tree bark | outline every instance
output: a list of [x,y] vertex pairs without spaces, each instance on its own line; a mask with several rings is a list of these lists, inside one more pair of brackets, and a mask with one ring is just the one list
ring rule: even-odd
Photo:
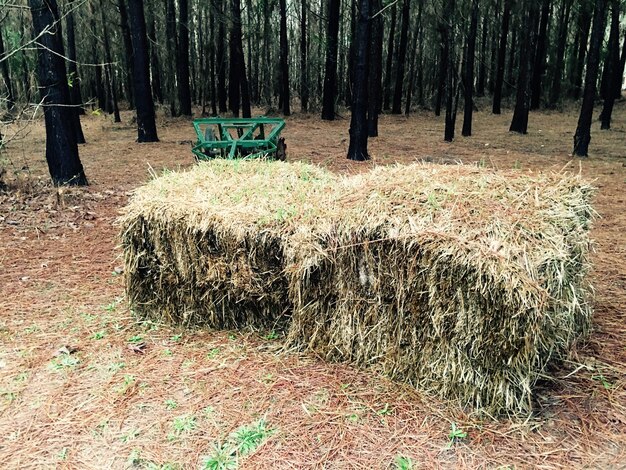
[[[152,93],[157,102],[163,103],[163,94],[161,80],[161,73],[162,73],[158,54],[156,32],[156,21],[153,14],[149,22],[148,37],[150,49],[150,64],[152,80]],[[132,49],[132,42],[131,44],[131,51]]]
[[[383,15],[378,15],[370,20],[369,70],[368,85],[368,118],[368,137],[378,137],[378,119],[382,96],[382,73],[383,51]],[[382,9],[382,0],[372,0],[371,5],[372,14],[374,15]]]
[[327,41],[326,60],[323,95],[322,120],[335,120],[335,100],[337,88],[337,65],[338,43],[339,22],[340,0],[328,0],[328,18]]
[[598,76],[600,53],[606,25],[606,12],[607,0],[596,0],[594,12],[593,24],[589,49],[587,56],[587,61],[584,92],[581,110],[576,131],[574,137],[574,144],[573,155],[583,157],[587,157],[589,144],[591,140],[591,126],[593,115],[593,111],[596,94],[596,84]]
[[[9,68],[9,60],[5,60],[0,63],[0,72],[2,75],[3,80],[7,89],[7,106],[9,113],[13,110],[15,106],[15,97],[10,77]],[[3,40],[2,36],[2,32],[0,29],[0,58],[6,53]]]
[[616,76],[616,72],[620,65],[619,42],[620,6],[620,0],[611,0],[611,8],[612,12],[609,44],[605,64],[606,79],[603,108],[600,116],[601,124],[601,130],[609,130],[611,126],[611,121],[614,104],[616,98],[614,80],[619,79],[620,83],[624,78]]
[[158,142],[155,118],[154,105],[151,93],[151,88],[149,72],[149,64],[146,29],[143,0],[128,0],[128,9],[130,24],[134,63],[133,67],[134,73],[133,79],[134,93],[136,104],[137,121],[138,129],[138,142]]
[[[68,67],[70,87],[70,97],[72,105],[76,106],[76,112],[80,115],[84,115],[85,113],[83,106],[82,108],[81,78],[78,73],[75,34],[74,5],[74,0],[68,2],[68,12],[66,16],[67,37],[68,55]],[[0,57],[2,54],[2,50],[0,50]]]
[[567,28],[570,11],[572,4],[572,0],[562,0],[560,12],[559,29],[557,40],[557,48],[555,64],[553,72],[553,80],[549,99],[547,107],[551,109],[555,109],[560,101],[561,94],[562,71],[564,64],[564,58],[567,35]]
[[300,41],[300,89],[301,111],[303,113],[308,112],[309,90],[307,54],[308,50],[307,37],[307,0],[301,0],[301,11],[300,32],[301,36]]
[[579,41],[577,45],[578,49],[572,82],[573,87],[572,92],[572,97],[575,99],[579,99],[582,91],[582,86],[583,74],[589,38],[593,10],[591,1],[580,1],[577,29],[579,32]]
[[180,109],[180,113],[185,116],[192,116],[190,82],[189,49],[189,31],[188,27],[189,17],[189,0],[178,0],[179,11],[178,32],[178,44],[176,56],[177,86]]
[[523,134],[527,134],[530,103],[530,84],[531,64],[533,60],[532,53],[536,40],[535,36],[537,15],[537,8],[535,2],[530,2],[523,13],[522,34],[520,49],[517,85],[516,94],[516,103],[512,120],[509,131]]
[[230,78],[229,82],[230,98],[230,106],[234,116],[239,117],[240,106],[244,118],[251,117],[251,111],[248,80],[247,82],[245,61],[243,51],[241,15],[241,7],[240,0],[231,0],[231,15],[232,19],[230,39],[230,51],[231,55],[230,64]]
[[462,132],[462,136],[471,136],[472,132],[473,99],[474,77],[475,48],[476,42],[478,15],[478,8],[479,10],[478,0],[472,0],[472,7],[467,49],[467,59],[465,65],[464,101],[464,118]]
[[216,49],[217,75],[217,92],[219,108],[219,113],[224,113],[228,111],[228,107],[227,103],[228,99],[228,92],[226,84],[226,71],[228,67],[228,60],[225,53],[226,49],[226,37],[224,16],[225,10],[223,0],[218,0],[214,3],[218,16],[218,31]]
[[531,96],[530,109],[533,110],[539,109],[541,103],[542,89],[542,82],[545,71],[547,44],[547,29],[549,22],[550,7],[551,0],[542,0],[541,19],[537,41],[537,45],[534,60],[533,71],[531,85]]
[[423,2],[420,0],[418,3],[418,11],[416,23],[416,28],[413,34],[411,43],[410,66],[407,88],[405,107],[405,115],[409,116],[411,108],[413,92],[415,84],[415,77],[418,72],[417,68],[418,54],[418,39],[421,33],[422,27],[422,16]]
[[444,39],[447,52],[446,92],[446,112],[445,121],[444,140],[448,142],[453,141],[455,133],[456,113],[456,98],[455,61],[453,60],[454,34],[453,26],[455,5],[455,0],[446,0],[444,5],[444,19],[445,23],[444,28],[445,34]]
[[396,79],[392,109],[392,114],[399,114],[402,112],[401,107],[403,92],[403,86],[405,78],[405,65],[407,49],[408,37],[410,5],[410,0],[404,0],[402,12],[402,21],[400,41],[398,55],[396,75]]
[[370,0],[359,0],[358,4],[357,13],[358,17],[356,29],[356,46],[354,80],[354,86],[352,110],[350,129],[350,140],[347,158],[351,160],[360,161],[364,161],[369,159],[367,144],[368,144],[367,102],[368,76],[368,63],[369,55],[368,50],[370,42]]
[[124,0],[118,0],[118,6],[120,13],[121,26],[127,72],[125,75],[126,77],[126,89],[129,106],[131,110],[134,109],[134,100],[132,83],[133,71],[132,46],[130,35],[130,30],[128,22],[128,16],[126,6]]
[[46,30],[50,32],[40,36],[37,42],[38,68],[38,78],[42,103],[44,108],[46,135],[46,158],[50,174],[54,185],[84,185],[88,184],[79,156],[73,120],[76,114],[71,106],[64,59],[61,26],[56,0],[28,0],[32,17],[35,37]]
[[104,42],[105,59],[106,63],[104,70],[106,78],[107,90],[107,94],[109,98],[109,102],[108,107],[114,115],[114,122],[119,123],[121,120],[119,109],[115,76],[112,70],[112,66],[113,62],[111,52],[109,40],[109,35],[105,13],[104,1],[100,0],[100,9],[102,25],[102,29]]
[[395,1],[391,8],[391,21],[386,61],[385,74],[385,82],[383,102],[383,110],[389,110],[390,108],[392,89],[392,72],[394,53],[396,23],[397,9],[397,4]]
[[280,20],[280,77],[281,87],[280,85],[283,115],[288,116],[291,114],[290,109],[290,97],[289,74],[289,63],[288,58],[289,50],[287,34],[286,0],[279,0]]
[[508,36],[510,21],[510,16],[512,0],[504,0],[504,9],[502,17],[502,24],[499,49],[498,48],[497,68],[494,86],[492,113],[495,114],[501,114],[501,105],[502,93],[506,55],[507,38]]
[[486,74],[487,54],[487,47],[488,27],[490,19],[489,14],[490,3],[488,3],[485,12],[482,23],[482,34],[480,56],[480,60],[477,84],[476,93],[477,97],[483,97],[485,94]]
[[176,83],[176,65],[178,52],[178,48],[176,30],[176,10],[174,0],[165,0],[166,11],[165,26],[166,40],[168,55],[168,96],[171,114],[174,118],[180,114],[177,106],[178,94]]

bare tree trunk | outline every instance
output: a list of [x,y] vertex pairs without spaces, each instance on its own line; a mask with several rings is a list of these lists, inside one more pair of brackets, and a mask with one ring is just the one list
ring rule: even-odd
[[620,6],[620,0],[611,0],[612,15],[609,44],[605,64],[606,79],[603,108],[600,117],[602,130],[609,130],[611,126],[611,121],[614,104],[616,98],[614,80],[618,79],[620,82],[623,80],[622,76],[617,77],[616,72],[620,65],[619,42]]
[[307,54],[308,50],[307,35],[307,0],[301,0],[301,13],[300,32],[301,36],[300,41],[300,74],[301,72],[300,89],[301,112],[305,113],[308,112],[309,91],[308,72]]
[[472,0],[472,7],[467,49],[467,59],[465,64],[464,105],[464,118],[462,132],[462,136],[471,136],[472,132],[473,97],[474,79],[475,46],[476,42],[478,15],[478,0]]
[[283,113],[286,117],[290,115],[290,98],[289,75],[289,63],[288,58],[289,50],[287,34],[286,0],[279,0],[280,18],[280,77],[281,75],[280,83],[281,97]]
[[454,30],[453,26],[455,6],[455,0],[445,0],[444,9],[444,40],[448,58],[447,62],[446,83],[446,112],[445,121],[444,140],[450,142],[454,139],[455,132],[456,112],[455,100],[456,96],[455,63],[453,51],[454,44]]
[[397,9],[397,2],[393,2],[391,9],[391,21],[387,52],[385,74],[385,81],[383,103],[383,109],[386,110],[390,109],[392,89],[392,72],[394,53]]
[[560,12],[559,29],[557,40],[557,48],[555,64],[553,72],[553,80],[549,99],[547,107],[551,109],[555,109],[560,101],[561,95],[561,91],[562,71],[564,63],[564,58],[567,35],[567,28],[570,11],[572,4],[572,0],[562,0]]
[[405,63],[407,50],[410,7],[410,0],[404,0],[402,14],[402,23],[397,65],[395,89],[394,93],[392,109],[392,114],[400,114],[403,91],[403,87],[405,76]]
[[[46,133],[46,158],[50,174],[54,185],[84,185],[88,184],[79,156],[74,125],[74,119],[77,115],[71,107],[64,59],[61,25],[56,0],[28,0],[32,17],[35,36],[40,35],[37,44],[38,66],[38,77],[41,99],[44,105],[44,110]],[[40,34],[47,30],[49,34]]]
[[542,91],[542,81],[545,70],[547,45],[547,29],[549,21],[550,7],[551,0],[542,0],[541,19],[537,44],[534,60],[532,80],[531,83],[531,96],[530,109],[533,110],[539,109],[541,101]]
[[144,10],[143,0],[128,0],[128,5],[129,21],[131,32],[131,39],[133,48],[134,72],[133,83],[136,106],[138,133],[138,142],[156,142],[159,140],[157,134],[155,119],[154,105],[151,93],[151,88],[149,72],[149,63],[146,28]]
[[[382,73],[383,51],[383,19],[382,14],[370,19],[369,71],[368,90],[368,137],[378,137],[378,119],[382,96]],[[374,15],[382,9],[382,0],[372,0],[371,10]]]
[[114,122],[121,122],[121,117],[120,117],[115,78],[112,68],[113,62],[110,47],[109,36],[105,14],[104,1],[100,0],[100,7],[104,44],[105,58],[106,64],[104,68],[106,79],[107,89],[107,93],[110,99],[110,104],[109,105],[114,115]]
[[598,76],[600,54],[606,23],[606,12],[607,0],[596,0],[590,44],[587,56],[587,62],[584,93],[582,105],[577,127],[574,138],[574,144],[573,155],[584,157],[588,157],[588,149],[591,138],[590,132],[593,115],[593,111],[596,94],[596,84]]
[[496,77],[495,79],[494,88],[492,112],[494,114],[501,114],[501,104],[503,83],[506,54],[507,39],[509,30],[511,5],[512,0],[504,0],[504,10],[502,18],[502,24],[500,42],[498,53]]
[[359,0],[359,6],[357,10],[358,19],[356,29],[356,45],[354,90],[350,131],[350,140],[347,158],[351,160],[364,161],[369,159],[367,144],[368,140],[367,106],[368,72],[368,65],[369,55],[368,50],[370,42],[370,0]]
[[189,17],[189,0],[179,0],[178,44],[176,56],[176,69],[178,97],[180,108],[180,113],[185,116],[192,116],[190,81],[189,48],[189,31],[188,27]]
[[323,93],[323,98],[322,119],[327,120],[335,120],[335,102],[337,87],[337,65],[338,43],[339,22],[340,0],[329,0],[328,9],[327,49],[326,52],[326,62]]

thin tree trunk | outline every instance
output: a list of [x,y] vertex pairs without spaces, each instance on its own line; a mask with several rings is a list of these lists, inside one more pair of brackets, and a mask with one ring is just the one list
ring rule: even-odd
[[523,134],[527,134],[530,103],[530,84],[531,64],[533,60],[532,53],[536,40],[535,34],[537,21],[537,7],[535,2],[530,2],[530,5],[524,9],[521,26],[522,33],[521,44],[520,48],[518,74],[516,94],[516,103],[512,120],[509,131]]
[[230,49],[231,57],[230,66],[231,70],[230,75],[230,100],[231,110],[236,117],[239,117],[240,106],[242,111],[242,116],[246,118],[251,116],[251,111],[249,91],[249,85],[247,80],[245,62],[243,51],[241,15],[241,9],[240,0],[231,0],[231,10],[232,20],[230,40]]
[[113,62],[110,47],[109,36],[105,14],[104,1],[100,0],[100,7],[105,56],[106,65],[104,69],[106,78],[107,88],[108,86],[107,93],[110,99],[110,103],[109,105],[114,115],[114,122],[121,122],[117,94],[115,77],[112,68]]
[[626,33],[623,40],[621,56],[618,66],[617,70],[615,71],[614,82],[614,87],[615,99],[621,99],[621,94],[622,86],[624,78],[624,73],[626,65]]
[[587,56],[587,61],[585,83],[582,105],[577,127],[574,138],[574,144],[573,155],[584,157],[588,156],[588,149],[591,138],[591,126],[593,115],[593,109],[596,96],[596,85],[598,74],[600,54],[606,23],[607,0],[596,0],[590,44]]
[[448,60],[447,61],[446,84],[446,112],[445,121],[444,140],[450,142],[454,139],[455,132],[456,112],[455,100],[456,96],[455,87],[456,89],[455,70],[453,56],[454,36],[453,21],[455,6],[455,0],[446,0],[444,8],[444,19],[445,23],[444,27],[445,35],[444,37]]
[[133,58],[134,62],[133,67],[134,72],[133,83],[136,106],[138,133],[138,142],[158,142],[158,139],[155,120],[154,103],[151,95],[151,89],[149,73],[149,62],[146,29],[143,0],[128,0],[128,5],[129,21],[131,32],[131,40],[133,48]]
[[504,9],[502,17],[502,24],[499,49],[498,53],[496,77],[494,85],[494,90],[492,112],[494,114],[501,114],[501,105],[502,93],[506,55],[507,38],[508,36],[510,21],[510,15],[512,0],[504,0]]
[[211,113],[214,117],[218,113],[217,108],[216,79],[216,65],[215,63],[216,59],[215,26],[215,14],[216,14],[214,6],[212,2],[209,8],[209,15],[210,53],[209,63],[210,67],[210,85],[211,107]]
[[558,35],[557,40],[557,48],[555,64],[553,72],[553,80],[549,99],[547,107],[551,109],[555,109],[560,101],[561,95],[562,69],[563,70],[565,49],[567,37],[567,28],[570,11],[572,4],[572,0],[563,0],[562,3],[559,16],[560,18]]
[[338,43],[339,22],[340,0],[329,0],[328,7],[328,20],[327,39],[326,62],[323,92],[323,98],[322,119],[327,120],[335,120],[335,102],[337,87],[337,65]]
[[301,36],[300,41],[300,71],[301,75],[300,86],[301,112],[305,113],[308,112],[309,91],[308,74],[307,54],[308,50],[307,39],[307,0],[301,0],[301,13],[300,32]]
[[[76,114],[70,106],[70,99],[64,60],[61,26],[56,0],[29,0],[30,11],[32,15],[34,35],[41,35],[38,40],[37,50],[38,60],[38,77],[41,99],[44,105],[44,110],[46,133],[46,158],[50,174],[54,185],[87,185],[88,183],[80,160],[73,121]],[[40,34],[48,29],[49,34]]]
[[185,116],[192,116],[191,102],[190,79],[189,50],[189,31],[188,27],[189,17],[189,0],[178,0],[179,11],[178,34],[178,44],[176,56],[177,83],[178,97],[180,108],[180,113]]
[[356,29],[356,46],[354,80],[354,89],[351,122],[350,127],[350,140],[347,158],[351,160],[364,161],[369,159],[368,148],[367,149],[368,140],[367,103],[368,99],[367,95],[368,85],[368,66],[369,54],[368,50],[370,42],[370,0],[359,0],[359,4],[357,10],[358,19]]
[[[68,58],[68,65],[69,79],[71,84],[70,91],[70,97],[72,105],[76,106],[76,112],[80,115],[86,114],[82,106],[81,83],[81,78],[78,73],[75,34],[75,25],[73,8],[75,8],[75,4],[73,0],[68,2],[68,12],[66,16],[67,34]],[[0,56],[2,55],[1,44],[0,45]],[[9,61],[5,61],[3,63],[5,64]]]
[[539,109],[541,101],[542,91],[542,81],[545,70],[547,45],[547,28],[549,23],[550,5],[551,0],[542,0],[541,19],[537,44],[534,60],[532,80],[531,83],[531,96],[530,109],[533,110]]
[[124,46],[125,60],[127,72],[125,75],[126,77],[126,90],[130,110],[134,109],[134,100],[132,83],[133,71],[132,46],[130,35],[130,31],[128,23],[128,16],[126,6],[124,0],[118,0],[118,6],[120,13],[121,26],[123,42]]
[[[579,37],[577,57],[572,82],[573,87],[572,92],[572,97],[575,99],[579,99],[582,91],[582,86],[583,74],[590,32],[593,9],[592,8],[592,2],[588,1],[580,1],[577,29],[580,33]],[[567,0],[561,0],[564,2]]]
[[168,67],[169,82],[168,90],[171,115],[174,117],[180,115],[177,105],[178,93],[176,81],[177,71],[176,64],[177,62],[178,48],[176,32],[176,10],[174,0],[166,0],[166,15],[165,22],[166,26],[165,30],[166,34],[166,39],[169,62]]
[[404,0],[402,14],[402,23],[397,65],[396,78],[392,109],[392,114],[399,114],[402,112],[401,103],[402,105],[403,86],[405,78],[405,65],[407,50],[408,37],[410,5],[410,0]]
[[472,132],[473,99],[474,77],[474,72],[475,50],[477,30],[478,14],[478,0],[472,0],[472,7],[467,49],[467,59],[465,64],[464,105],[464,118],[462,132],[462,136],[471,136]]
[[479,97],[483,97],[485,94],[486,74],[487,54],[487,39],[488,35],[489,13],[490,3],[487,3],[487,8],[484,15],[482,23],[480,59],[478,76],[476,94]]
[[[9,60],[5,60],[0,63],[0,73],[2,74],[3,80],[7,89],[7,107],[9,112],[13,110],[15,106],[15,97],[10,77],[9,68]],[[2,32],[0,29],[0,58],[6,53],[2,36]]]
[[287,34],[286,0],[279,0],[280,18],[280,78],[281,76],[280,83],[281,97],[283,113],[286,117],[290,115],[290,97],[289,74],[289,63],[288,58],[289,50]]
[[390,108],[392,89],[392,72],[394,53],[395,37],[397,10],[397,2],[394,2],[391,8],[391,21],[386,61],[385,74],[385,81],[383,103],[383,110],[389,110]]
[[[158,54],[156,32],[156,20],[153,14],[149,22],[148,38],[150,47],[150,59],[152,83],[152,93],[157,102],[163,103],[163,94],[161,80],[161,69]],[[132,48],[132,42],[131,44],[131,50]]]
[[225,53],[226,49],[226,44],[225,21],[224,17],[225,11],[223,0],[218,0],[214,3],[218,16],[218,32],[216,50],[217,74],[217,90],[219,109],[220,114],[228,111],[228,107],[227,103],[228,99],[228,93],[226,85],[226,72],[228,65],[228,61]]
[[611,126],[611,121],[614,104],[616,98],[615,91],[615,87],[613,81],[618,78],[620,82],[624,79],[617,76],[615,72],[619,67],[620,63],[619,44],[620,5],[620,0],[611,0],[611,6],[612,12],[610,36],[607,56],[605,61],[606,81],[606,89],[604,99],[603,108],[600,116],[601,124],[601,130],[609,130]]
[[[383,52],[383,18],[381,14],[370,20],[369,70],[368,89],[368,137],[378,137],[378,119],[382,96],[382,74]],[[382,9],[382,0],[372,0],[371,5],[372,14],[374,15]]]
[[[96,21],[96,8],[94,3],[91,3],[90,8],[90,24],[92,40],[92,49],[91,54],[95,64],[100,64],[100,56],[98,52],[98,41],[97,39],[101,31],[97,26]],[[103,66],[97,65],[94,69],[94,78],[95,92],[98,104],[98,108],[105,111],[106,105],[106,101],[102,77],[102,72]]]
[[418,52],[417,48],[418,42],[418,38],[422,28],[421,22],[423,2],[420,0],[418,3],[418,11],[416,23],[416,28],[413,34],[411,44],[410,63],[409,78],[407,86],[407,90],[405,108],[405,116],[410,114],[412,98],[415,81],[415,77],[417,73],[417,64]]

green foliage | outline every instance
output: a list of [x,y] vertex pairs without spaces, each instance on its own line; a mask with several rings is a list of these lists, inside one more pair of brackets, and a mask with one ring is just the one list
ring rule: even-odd
[[414,468],[413,465],[411,458],[399,455],[397,455],[394,462],[396,470],[411,470]]
[[460,428],[457,427],[456,423],[453,422],[451,425],[451,429],[448,436],[449,440],[448,448],[450,448],[452,445],[460,440],[465,439],[467,436],[467,432],[465,432]]

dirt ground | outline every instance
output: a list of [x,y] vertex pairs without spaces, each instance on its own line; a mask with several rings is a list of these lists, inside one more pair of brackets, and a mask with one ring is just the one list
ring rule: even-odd
[[[87,116],[82,119],[87,142],[79,151],[91,185],[83,189],[55,190],[49,186],[44,157],[45,132],[40,121],[22,139],[12,141],[0,156],[19,179],[16,189],[0,195],[0,469],[48,468],[88,469],[125,468],[205,468],[205,462],[238,463],[240,468],[363,468],[626,468],[626,101],[617,105],[612,131],[601,131],[594,122],[589,160],[569,158],[577,117],[576,112],[531,113],[528,136],[508,133],[511,111],[497,117],[483,111],[475,114],[474,137],[443,143],[443,119],[426,112],[408,117],[382,116],[379,138],[369,141],[373,162],[362,164],[346,161],[349,121],[322,122],[316,115],[290,117],[285,132],[290,160],[307,160],[347,173],[362,171],[372,165],[421,160],[439,162],[454,161],[522,171],[578,171],[597,185],[596,208],[600,215],[591,234],[596,241],[592,279],[596,291],[593,333],[539,390],[536,416],[525,421],[480,419],[452,404],[439,402],[369,371],[323,362],[312,356],[280,351],[280,338],[273,332],[192,331],[135,321],[125,305],[116,219],[131,190],[163,170],[193,166],[190,143],[195,138],[189,120],[159,118],[159,144],[137,144],[131,112],[123,113],[123,124],[113,124],[109,116]],[[245,455],[228,454],[233,432],[262,420],[267,424],[257,449]],[[451,440],[452,425],[468,435]]]

